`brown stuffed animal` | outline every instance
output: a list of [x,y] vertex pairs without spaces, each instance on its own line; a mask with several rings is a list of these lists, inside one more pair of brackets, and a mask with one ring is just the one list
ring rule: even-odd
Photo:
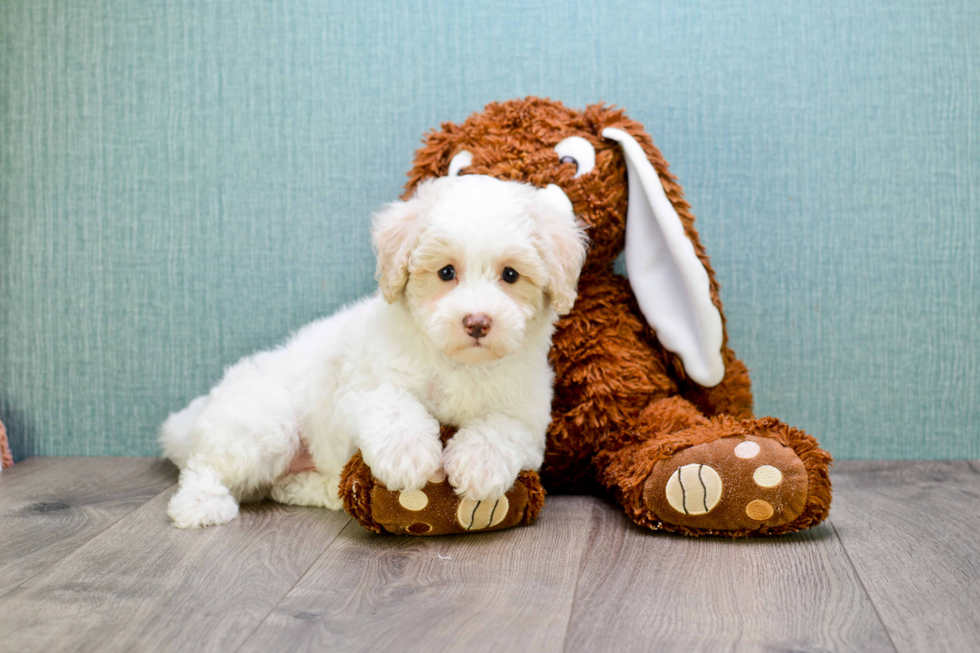
[[[787,533],[814,526],[828,515],[831,497],[828,469],[831,458],[812,437],[771,417],[753,418],[749,372],[728,346],[718,284],[694,226],[694,217],[663,157],[640,124],[627,118],[623,110],[598,104],[576,112],[555,101],[533,98],[491,104],[459,125],[448,123],[427,135],[409,174],[406,196],[425,178],[456,174],[481,174],[543,187],[555,183],[566,193],[580,219],[589,225],[590,249],[572,312],[559,321],[550,358],[556,372],[554,403],[542,478],[549,492],[609,492],[638,525],[692,535],[750,536]],[[341,490],[348,512],[371,530],[401,533],[432,534],[498,528],[531,521],[542,505],[537,476],[522,475],[505,506],[462,506],[444,480],[436,479],[416,496],[402,497],[379,486],[359,457],[346,467]],[[628,279],[613,273],[613,262],[625,248]]]

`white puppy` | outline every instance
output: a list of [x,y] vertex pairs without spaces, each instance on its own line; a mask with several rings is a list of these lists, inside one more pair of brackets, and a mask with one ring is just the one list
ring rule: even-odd
[[[523,184],[470,175],[425,181],[409,201],[392,203],[374,216],[373,235],[380,292],[300,330],[282,347],[253,355],[229,368],[220,384],[163,423],[161,441],[165,454],[181,468],[179,488],[167,510],[177,527],[190,528],[226,523],[237,516],[239,502],[270,497],[282,503],[342,508],[338,493],[341,470],[358,448],[377,479],[393,491],[418,490],[444,470],[459,495],[474,500],[496,499],[509,489],[522,469],[537,469],[542,464],[554,377],[547,358],[556,317],[571,310],[585,253],[585,234],[575,220],[570,202],[556,185],[542,190]],[[440,440],[440,423],[459,428],[444,450]],[[294,458],[309,455],[316,470],[298,471]]]

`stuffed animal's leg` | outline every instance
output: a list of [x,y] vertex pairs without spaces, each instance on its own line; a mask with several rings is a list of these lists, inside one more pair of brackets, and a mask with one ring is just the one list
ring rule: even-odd
[[[373,474],[358,452],[344,467],[340,483],[340,495],[346,511],[367,529],[375,532],[411,535],[435,535],[496,530],[533,522],[543,506],[544,492],[537,472],[521,471],[512,488],[497,500],[473,501],[459,497],[443,470],[430,477],[427,485],[420,490],[404,492],[389,490]],[[443,426],[441,430],[441,440],[445,443],[454,435],[455,429]]]
[[367,529],[375,532],[409,535],[432,535],[457,534],[504,529],[533,522],[543,506],[544,494],[538,474],[531,471],[521,471],[513,486],[499,499],[476,501],[461,498],[443,474],[431,478],[429,483],[420,490],[401,492],[389,490],[375,478],[359,453],[345,467],[341,476],[340,495],[346,511]]
[[636,524],[691,535],[718,535],[734,537],[781,534],[808,528],[821,522],[829,511],[831,492],[828,470],[831,458],[810,436],[773,418],[739,420],[724,416],[706,418],[693,405],[679,396],[654,401],[642,412],[635,428],[610,438],[596,459],[600,482],[612,491]]

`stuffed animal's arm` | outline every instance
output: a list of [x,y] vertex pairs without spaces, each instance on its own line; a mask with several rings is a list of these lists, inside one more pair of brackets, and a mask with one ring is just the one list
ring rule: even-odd
[[551,360],[556,373],[555,396],[551,432],[554,443],[556,419],[566,423],[562,430],[575,428],[581,432],[566,434],[576,440],[602,438],[604,433],[624,427],[653,400],[678,393],[678,386],[664,351],[651,335],[651,331],[637,308],[627,281],[611,274],[581,283],[579,297],[573,311],[559,323],[553,341]]
[[631,300],[627,302],[631,314],[635,319],[644,324],[643,332],[637,336],[644,342],[644,346],[658,361],[670,359],[664,370],[676,382],[679,393],[707,416],[725,414],[740,418],[751,418],[753,403],[750,378],[745,364],[740,360],[726,342],[722,345],[721,354],[725,370],[722,380],[716,385],[709,387],[701,386],[689,379],[684,371],[683,364],[679,357],[668,352],[657,339],[653,328],[648,325],[634,298],[632,288],[627,288]]
[[745,365],[726,344],[721,352],[725,363],[725,375],[721,382],[713,387],[705,388],[690,382],[681,385],[681,395],[696,406],[707,416],[728,415],[742,419],[753,418],[753,399],[749,374]]

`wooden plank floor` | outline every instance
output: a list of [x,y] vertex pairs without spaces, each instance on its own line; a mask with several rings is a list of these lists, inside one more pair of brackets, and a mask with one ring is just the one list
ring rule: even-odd
[[474,651],[965,651],[980,649],[980,466],[974,462],[840,462],[834,470],[835,498],[830,521],[808,532],[769,540],[693,539],[645,531],[632,525],[615,506],[593,497],[552,497],[535,526],[488,534],[424,539],[374,536],[340,513],[263,503],[243,508],[240,520],[219,528],[183,532],[169,525],[164,508],[175,487],[176,473],[171,465],[152,459],[74,459],[27,459],[0,475],[0,651],[319,651],[323,650]]

